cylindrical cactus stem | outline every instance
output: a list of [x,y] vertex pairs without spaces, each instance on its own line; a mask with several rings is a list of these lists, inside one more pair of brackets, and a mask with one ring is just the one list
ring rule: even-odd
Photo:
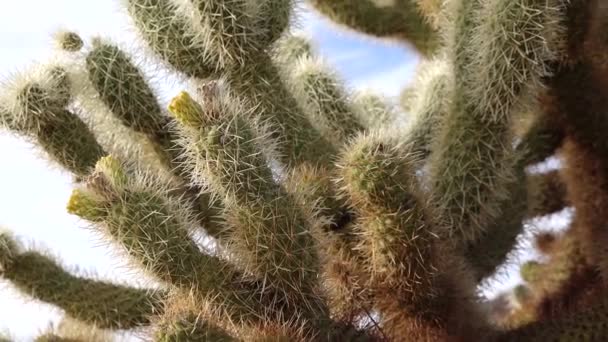
[[101,99],[106,105],[110,112],[126,126],[135,131],[143,134],[149,138],[167,169],[172,170],[176,177],[183,182],[183,192],[190,194],[197,193],[197,199],[193,203],[201,222],[209,234],[215,237],[221,237],[222,228],[218,226],[215,216],[219,216],[219,211],[214,208],[208,194],[196,189],[186,189],[189,179],[180,159],[182,155],[176,142],[177,137],[172,130],[173,120],[163,112],[153,91],[148,85],[143,74],[127,54],[117,46],[107,41],[96,39],[91,50],[86,57],[86,67],[89,79]]
[[149,137],[161,146],[165,146],[167,142],[163,141],[165,137],[161,135],[168,118],[164,114],[153,91],[148,85],[143,74],[127,54],[117,46],[100,38],[94,38],[92,49],[87,53],[85,61],[89,79],[102,100],[107,106],[111,112],[115,116],[126,126]]
[[365,297],[369,293],[363,281],[364,273],[358,267],[358,254],[353,249],[357,238],[353,229],[353,223],[356,219],[352,211],[344,200],[338,197],[337,189],[332,179],[330,171],[325,168],[303,164],[290,171],[283,184],[286,189],[306,212],[312,212],[315,221],[319,221],[320,227],[313,227],[313,231],[319,245],[319,252],[324,279],[323,284],[327,291],[332,316],[342,321],[353,321],[367,310],[371,310],[370,299]]
[[[73,193],[67,208],[69,212],[91,221],[103,224],[103,232],[125,250],[134,260],[143,265],[145,269],[162,280],[181,288],[194,288],[203,292],[217,290],[216,284],[226,282],[224,276],[216,279],[210,274],[229,274],[229,267],[217,258],[202,254],[196,244],[189,236],[189,228],[195,226],[188,220],[191,216],[181,203],[166,197],[166,192],[161,184],[148,184],[128,176],[120,163],[111,157],[104,157],[97,164],[96,170],[84,189],[76,189]],[[199,265],[205,265],[206,270],[198,269]]]
[[505,188],[513,177],[514,156],[510,131],[511,117],[530,93],[534,94],[538,90],[541,79],[547,72],[547,62],[553,58],[551,49],[560,17],[559,6],[552,1],[508,0],[493,0],[489,1],[454,1],[455,25],[451,39],[452,62],[454,70],[452,100],[433,148],[431,160],[431,178],[435,195],[435,202],[446,225],[443,234],[454,236],[463,241],[472,241],[479,237],[500,212],[499,206],[501,199],[507,192]]
[[81,321],[101,328],[114,329],[129,329],[149,325],[153,316],[162,314],[166,295],[163,291],[155,291],[135,288],[77,276],[73,275],[64,269],[51,258],[34,251],[24,251],[18,253],[14,253],[9,262],[0,261],[3,267],[1,273],[3,278],[7,280],[23,294],[44,302],[55,305],[64,310],[66,314]]
[[163,113],[154,92],[148,85],[143,74],[127,54],[117,46],[100,38],[94,38],[92,48],[87,54],[85,60],[85,67],[92,86],[111,114],[125,126],[136,132],[144,135],[155,145],[155,149],[163,163],[170,169],[179,167],[178,156],[173,142],[174,138],[169,129],[170,118]]
[[147,170],[151,169],[161,174],[166,181],[174,184],[176,189],[170,193],[188,197],[199,221],[210,235],[220,239],[223,228],[217,219],[219,212],[211,202],[208,193],[201,193],[200,189],[190,189],[188,185],[187,173],[183,170],[179,152],[175,141],[176,137],[171,131],[172,119],[162,111],[153,91],[148,85],[142,73],[125,52],[110,42],[95,38],[91,50],[87,53],[83,69],[73,64],[69,74],[76,105],[87,112],[87,121],[98,134],[103,145],[113,154],[124,160],[136,160],[140,168]]
[[527,190],[526,173],[523,167],[520,167],[515,170],[515,178],[507,185],[508,197],[501,201],[501,213],[492,223],[487,226],[486,231],[475,240],[468,243],[466,249],[465,256],[475,274],[477,280],[480,281],[485,278],[494,274],[498,267],[504,264],[509,254],[517,244],[517,237],[522,233],[524,226],[524,221],[527,211]]
[[240,0],[234,1],[206,0],[185,1],[182,10],[190,16],[197,40],[208,49],[213,52],[218,61],[218,67],[222,69],[242,66],[250,55],[259,53],[268,48],[269,44],[277,40],[288,26],[293,5],[293,0],[272,0],[254,1]]
[[96,171],[88,181],[86,189],[74,192],[67,207],[70,212],[97,223],[101,231],[120,247],[137,264],[152,275],[186,293],[192,292],[200,302],[215,311],[214,322],[220,326],[241,332],[258,328],[269,321],[287,324],[291,319],[296,320],[296,313],[285,309],[286,304],[280,300],[282,296],[276,293],[270,286],[257,283],[238,270],[230,263],[216,256],[204,255],[197,244],[190,236],[191,229],[196,226],[192,219],[188,208],[180,201],[168,197],[166,187],[149,176],[139,178],[126,173],[124,167],[113,158],[103,158],[97,163]]
[[407,110],[410,114],[411,118],[406,134],[406,140],[411,143],[415,152],[421,153],[421,159],[427,159],[431,152],[432,139],[436,134],[439,129],[442,119],[445,115],[448,108],[450,99],[451,85],[450,79],[451,75],[447,61],[440,59],[436,59],[431,61],[425,62],[420,66],[420,70],[414,83],[411,95],[410,103]]
[[208,48],[196,39],[197,35],[187,17],[179,15],[176,4],[171,0],[122,0],[136,28],[147,44],[163,61],[178,71],[190,77],[205,79],[217,74],[217,63],[216,58]]
[[395,110],[390,106],[388,100],[382,96],[369,91],[360,91],[353,94],[352,100],[352,104],[359,121],[368,129],[376,129],[385,127],[392,123],[395,120],[396,116]]
[[328,70],[321,60],[313,57],[311,44],[304,36],[290,35],[280,40],[274,50],[273,58],[280,70],[287,85],[313,125],[325,138],[336,146],[341,146],[346,140],[365,128],[355,113],[351,102],[337,75]]
[[299,104],[317,130],[329,141],[338,147],[342,145],[358,133],[364,130],[363,124],[359,122],[358,118],[354,112],[347,93],[343,87],[337,75],[332,73],[323,65],[321,61],[312,57],[303,57],[298,60],[295,68],[291,65],[293,69],[290,77],[287,82],[294,93]]
[[278,140],[279,145],[277,149],[281,161],[286,165],[294,166],[306,162],[315,164],[328,165],[336,152],[335,147],[316,130],[282,79],[278,68],[272,61],[268,54],[260,54],[243,68],[230,70],[228,77],[229,82],[236,95],[240,96],[257,110],[250,115],[258,115],[261,120],[269,124],[274,138]]
[[[359,138],[347,149],[341,159],[339,183],[358,215],[357,227],[361,240],[357,248],[363,255],[362,261],[370,276],[370,286],[383,319],[383,326],[388,329],[393,337],[410,336],[425,339],[446,337],[448,326],[455,324],[454,318],[458,309],[476,315],[473,303],[463,299],[470,295],[473,288],[472,282],[467,283],[467,276],[457,262],[458,257],[451,251],[451,247],[440,239],[433,231],[434,224],[430,206],[426,201],[415,176],[420,155],[412,152],[412,146],[398,144],[396,138],[378,133]],[[459,322],[456,326],[470,328],[475,324]]]
[[545,121],[540,118],[525,134],[515,150],[516,163],[513,171],[514,177],[506,187],[508,195],[500,204],[501,212],[499,216],[488,225],[484,233],[475,240],[467,244],[465,256],[473,268],[479,280],[491,275],[507,260],[508,255],[516,245],[518,236],[522,233],[525,219],[554,212],[563,208],[565,203],[565,188],[560,179],[557,171],[548,172],[547,178],[526,172],[526,166],[542,161],[555,152],[555,150],[561,143],[563,136]]
[[204,106],[199,105],[185,91],[172,100],[170,110],[180,122],[185,147],[188,151],[187,159],[193,166],[194,174],[207,180],[212,189],[225,199],[227,221],[232,225],[229,240],[234,252],[241,260],[245,268],[251,273],[263,276],[268,284],[285,292],[291,300],[296,299],[321,321],[325,310],[316,290],[319,263],[310,229],[310,222],[304,217],[302,209],[275,181],[266,156],[261,146],[264,140],[242,117],[243,109],[236,100],[221,92],[216,83],[210,82],[202,90]]
[[[286,143],[281,150],[283,164],[296,163],[306,159],[327,161],[328,145],[313,128],[297,107],[296,102],[286,90],[265,51],[268,44],[277,39],[289,20],[292,4],[291,0],[269,1],[257,3],[243,1],[221,2],[216,1],[208,2],[199,1],[184,5],[187,11],[179,10],[176,5],[169,0],[126,0],[126,5],[138,28],[148,43],[162,58],[187,75],[202,80],[214,76],[222,68],[233,70],[231,79],[234,87],[255,106],[259,106],[259,111],[261,118],[273,123],[279,137]],[[254,31],[244,36],[227,36],[228,31],[235,32],[254,29]],[[240,38],[245,38],[242,52],[239,47]],[[256,41],[262,48],[248,46]],[[239,15],[235,16],[229,11],[235,9]],[[251,65],[252,60],[259,62]]]
[[[433,262],[429,254],[433,238],[430,228],[423,224],[423,211],[416,197],[417,186],[413,177],[414,172],[412,164],[418,161],[418,155],[398,150],[391,140],[381,141],[376,135],[362,137],[349,146],[339,163],[340,169],[339,185],[359,215],[360,221],[357,225],[361,241],[358,247],[364,255],[370,273],[381,281],[398,284],[428,286],[417,291],[417,295],[423,296],[430,292],[428,282],[432,277],[433,266],[423,264]],[[408,281],[405,270],[409,270],[411,276],[420,280],[416,282]]]
[[384,5],[374,0],[360,0],[355,3],[348,0],[309,0],[308,2],[317,10],[334,21],[361,32],[382,38],[396,38],[410,42],[422,55],[430,55],[439,47],[440,37],[434,28],[420,13],[415,1],[407,0],[399,0],[388,2]]
[[0,125],[16,133],[32,140],[44,150],[49,158],[78,177],[84,177],[92,170],[96,161],[105,154],[103,148],[98,144],[95,136],[81,119],[66,108],[70,100],[70,86],[67,80],[66,71],[60,66],[48,65],[16,78],[8,87],[5,101],[7,106],[1,110],[5,112],[1,119]]
[[192,15],[192,25],[198,41],[210,51],[212,51],[218,60],[221,69],[234,64],[238,65],[242,63],[245,55],[259,50],[263,46],[260,46],[261,33],[255,24],[257,12],[264,1],[254,2],[242,0],[233,1],[211,0],[191,0],[182,2]]

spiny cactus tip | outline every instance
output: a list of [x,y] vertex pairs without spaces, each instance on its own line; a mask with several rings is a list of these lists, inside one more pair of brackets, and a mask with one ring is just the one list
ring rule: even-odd
[[96,171],[103,173],[105,175],[110,176],[111,179],[122,179],[126,177],[122,163],[116,158],[113,156],[109,155],[103,157],[98,160],[95,167]]
[[94,221],[100,221],[103,216],[103,211],[100,205],[100,198],[93,193],[85,189],[77,188],[73,190],[66,207],[68,213],[72,214],[87,220]]
[[56,45],[59,49],[64,50],[70,52],[76,52],[81,50],[84,44],[82,39],[77,33],[70,31],[61,30],[56,32],[54,36],[55,41]]
[[186,126],[196,128],[201,126],[203,122],[202,123],[203,108],[192,98],[188,92],[183,91],[173,98],[168,107],[171,114],[182,124]]

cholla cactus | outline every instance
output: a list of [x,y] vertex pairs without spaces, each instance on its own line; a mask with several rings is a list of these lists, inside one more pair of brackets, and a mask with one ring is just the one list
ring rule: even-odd
[[[608,338],[606,301],[608,269],[608,233],[604,227],[608,213],[608,146],[602,141],[608,129],[608,38],[608,7],[600,1],[568,0],[310,0],[313,9],[356,31],[409,44],[424,57],[414,84],[403,93],[402,104],[410,119],[406,128],[394,124],[395,110],[379,95],[353,93],[315,53],[313,43],[288,31],[295,4],[293,0],[122,0],[155,63],[183,76],[188,85],[164,110],[138,63],[139,59],[103,37],[85,41],[75,32],[63,31],[55,35],[59,58],[22,73],[6,83],[0,104],[1,126],[38,144],[48,158],[74,175],[75,188],[66,210],[89,222],[93,230],[120,250],[129,263],[158,281],[155,287],[137,288],[95,279],[67,270],[48,253],[25,247],[10,232],[0,232],[0,276],[24,295],[62,308],[65,322],[39,336],[38,341],[84,341],[108,339],[112,330],[132,330],[154,341],[515,341],[566,340],[596,341]],[[534,244],[543,257],[520,266],[524,283],[492,302],[476,289],[510,260],[526,220],[554,213],[569,206],[576,208],[572,224],[564,233],[536,233]],[[555,154],[563,158],[559,169],[547,172],[529,168]]]

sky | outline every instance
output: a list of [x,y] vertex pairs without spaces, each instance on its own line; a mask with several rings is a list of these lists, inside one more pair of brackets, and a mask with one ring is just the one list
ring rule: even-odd
[[[113,257],[113,251],[87,229],[87,223],[67,214],[64,208],[73,187],[71,176],[45,161],[35,146],[0,131],[0,226],[11,230],[24,241],[48,250],[70,268],[117,282],[132,282],[141,279],[140,275],[129,269],[118,259]],[[97,36],[109,37],[129,48],[137,48],[131,28],[119,5],[119,0],[56,0],[52,1],[32,0],[3,0],[0,5],[2,16],[0,23],[0,77],[7,78],[13,73],[26,67],[35,61],[44,61],[52,55],[52,33],[60,28],[74,30],[87,39]],[[297,27],[311,37],[320,55],[337,70],[350,89],[368,88],[394,98],[411,79],[419,57],[407,47],[371,39],[339,28],[302,7],[297,18]],[[7,285],[0,283],[0,331],[8,330],[17,341],[26,341],[59,317],[60,312],[50,306],[31,301],[19,295]],[[175,86],[169,78],[164,86],[162,82],[156,86],[168,88]],[[509,277],[510,281],[502,284],[516,282],[517,278]]]
[[[14,232],[25,244],[43,248],[59,258],[70,269],[95,275],[100,278],[120,282],[135,282],[141,277],[112,255],[113,251],[102,243],[87,227],[86,223],[66,213],[65,207],[73,186],[70,175],[46,161],[34,145],[0,131],[0,227]],[[56,0],[52,1],[30,0],[5,0],[0,3],[0,47],[0,77],[4,80],[35,62],[43,62],[52,57],[52,33],[60,29],[74,30],[87,39],[96,36],[109,37],[127,47],[137,48],[128,20],[120,8],[118,0]],[[369,88],[390,96],[397,96],[404,85],[410,80],[418,59],[417,55],[406,47],[370,39],[351,32],[345,32],[304,8],[300,8],[295,26],[308,34],[327,63],[337,68],[349,88]],[[51,306],[38,303],[21,296],[8,285],[0,282],[0,331],[8,330],[17,341],[27,341],[57,319],[61,312]],[[173,85],[172,80],[167,80],[167,85]]]

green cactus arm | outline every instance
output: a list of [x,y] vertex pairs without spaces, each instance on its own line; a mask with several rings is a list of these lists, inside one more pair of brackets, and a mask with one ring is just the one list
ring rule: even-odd
[[441,124],[442,119],[445,115],[450,102],[450,73],[449,66],[445,60],[437,58],[423,63],[420,67],[417,78],[412,87],[411,96],[407,110],[412,118],[406,132],[406,138],[407,142],[412,144],[414,151],[421,154],[421,159],[427,159],[431,152],[431,148],[433,140]]
[[342,24],[364,33],[383,38],[397,38],[410,42],[421,54],[430,55],[439,47],[440,40],[438,34],[421,14],[414,0],[397,0],[387,6],[382,6],[371,0],[361,0],[354,2],[347,0],[308,0],[312,7],[335,22]]
[[[197,38],[197,33],[204,36],[210,27],[224,27],[215,35],[223,35],[228,30],[234,30],[249,23],[249,16],[234,17],[226,18],[225,8],[220,5],[220,17],[213,16],[213,6],[207,7],[203,2],[189,11],[204,24],[202,28],[186,18],[179,15],[176,7],[167,0],[128,0],[127,4],[129,11],[140,31],[151,47],[165,59],[188,75],[201,79],[205,79],[214,74],[217,69],[227,66],[238,69],[228,74],[234,88],[246,98],[250,100],[253,106],[259,106],[258,112],[263,119],[274,123],[278,132],[277,136],[286,144],[281,152],[285,164],[309,160],[326,162],[329,158],[329,146],[301,112],[292,96],[284,87],[276,69],[265,52],[259,51],[252,57],[247,59],[247,63],[242,62],[250,51],[229,49],[230,40],[225,37],[216,37],[213,44],[205,40]],[[280,8],[290,5],[290,1],[277,1],[256,5],[267,12],[283,2]],[[282,10],[261,17],[268,20],[267,25],[273,25],[272,16],[281,15],[289,11],[287,7]],[[225,51],[233,51],[230,58],[238,63],[224,63],[216,58],[226,55]],[[243,3],[236,1],[231,6],[238,6]],[[243,70],[240,66],[245,64],[249,66]],[[255,65],[251,65],[251,59],[255,60]]]
[[145,134],[155,146],[161,159],[168,169],[173,170],[173,174],[184,182],[182,193],[194,196],[193,207],[204,227],[211,236],[221,239],[221,233],[224,228],[217,216],[219,216],[219,200],[213,203],[207,192],[201,192],[199,188],[186,189],[189,181],[187,171],[182,167],[181,154],[176,142],[177,138],[172,128],[175,124],[171,118],[163,112],[153,91],[148,85],[143,74],[126,53],[112,43],[96,39],[91,50],[86,57],[86,66],[91,83],[112,114],[116,117],[126,126],[137,132]]
[[281,77],[280,69],[273,63],[269,54],[262,54],[249,61],[247,67],[231,70],[228,75],[229,83],[236,95],[240,96],[256,108],[255,115],[270,125],[270,129],[275,131],[272,136],[277,139],[279,143],[277,151],[282,162],[286,165],[294,166],[307,162],[324,165],[330,165],[332,157],[336,154],[336,150],[329,141],[316,130]]
[[87,53],[85,61],[89,79],[103,101],[114,115],[120,119],[122,123],[136,131],[141,132],[153,138],[164,128],[165,119],[155,94],[148,85],[141,71],[133,63],[128,55],[117,46],[97,37],[93,42],[92,49]]
[[[255,115],[268,123],[275,132],[274,136],[280,141],[278,152],[284,165],[295,165],[305,162],[328,164],[335,151],[328,142],[312,125],[281,77],[279,69],[272,61],[272,50],[264,36],[269,35],[280,35],[284,27],[272,24],[278,22],[287,22],[293,3],[289,0],[264,1],[259,3],[244,1],[205,1],[195,0],[192,7],[186,5],[181,11],[187,10],[194,21],[191,25],[201,36],[200,40],[218,59],[216,67],[225,72],[225,76],[234,93],[249,102],[252,107],[256,107]],[[273,27],[261,27],[262,23]],[[240,32],[239,36],[234,36],[234,32]]]
[[170,0],[124,0],[123,2],[136,28],[151,50],[155,52],[163,61],[171,66],[176,70],[188,76],[203,79],[216,75],[216,63],[212,55],[207,48],[196,39],[196,34],[186,17],[179,14],[176,5]]
[[552,127],[546,125],[546,121],[539,119],[525,134],[515,150],[517,161],[514,168],[514,177],[507,186],[507,195],[501,202],[501,214],[489,224],[486,230],[478,239],[467,244],[466,257],[476,273],[479,280],[491,275],[507,260],[508,254],[516,246],[517,238],[522,232],[525,219],[552,213],[563,208],[565,203],[566,190],[560,179],[558,171],[554,171],[541,175],[531,174],[525,170],[526,166],[540,162],[555,152],[555,150],[561,143],[563,136]]
[[[357,248],[363,252],[369,272],[374,276],[395,286],[414,286],[414,282],[410,282],[408,276],[418,279],[419,289],[409,291],[422,297],[430,291],[428,282],[432,275],[428,273],[433,267],[423,267],[421,263],[430,262],[429,248],[432,238],[430,230],[422,223],[424,219],[412,189],[414,185],[410,177],[413,172],[411,162],[416,160],[417,154],[400,155],[398,149],[388,142],[382,141],[373,136],[366,136],[355,141],[344,154],[340,162],[340,173],[339,184],[353,207],[357,212],[359,220],[357,226],[361,246]],[[412,257],[413,253],[422,255],[422,257]]]
[[162,112],[160,105],[154,92],[147,83],[144,75],[127,54],[111,42],[98,38],[94,38],[91,50],[87,52],[85,59],[85,66],[88,80],[95,93],[108,110],[109,114],[115,117],[120,123],[134,131],[148,137],[162,162],[168,169],[179,168],[178,154],[174,145],[175,138],[169,129],[171,122],[170,118]]
[[479,237],[478,239],[467,244],[465,256],[475,273],[476,278],[480,281],[485,278],[492,275],[501,264],[502,266],[507,259],[509,254],[517,244],[517,237],[522,233],[524,226],[524,221],[528,202],[526,182],[527,178],[524,168],[515,169],[516,176],[507,187],[508,195],[501,202],[501,213],[492,223],[488,225],[486,232]]
[[[370,285],[376,304],[383,318],[383,325],[395,339],[405,336],[421,339],[446,339],[447,326],[453,324],[456,313],[450,311],[457,307],[473,317],[478,314],[474,304],[463,299],[468,297],[473,288],[473,282],[448,244],[441,241],[433,231],[434,225],[431,209],[414,176],[421,155],[412,152],[412,146],[399,144],[384,132],[361,137],[353,142],[344,153],[340,161],[340,173],[339,184],[357,212],[358,218],[357,226],[360,242],[356,248],[363,254],[363,266],[370,277]],[[478,329],[469,323],[460,322],[459,330]]]
[[127,54],[116,45],[100,38],[94,38],[91,50],[86,53],[84,60],[86,72],[86,77],[95,96],[99,98],[110,115],[116,118],[118,122],[135,132],[144,136],[149,140],[162,163],[169,169],[179,169],[178,153],[175,148],[175,137],[170,130],[171,120],[162,110],[155,94],[148,84],[143,73]]
[[493,0],[486,2],[474,1],[470,2],[458,1],[453,2],[455,14],[455,27],[451,33],[454,74],[452,100],[433,147],[431,159],[431,177],[437,205],[440,209],[440,214],[447,223],[447,233],[465,241],[473,241],[485,231],[487,226],[500,214],[499,204],[507,192],[506,188],[513,176],[513,167],[516,161],[512,146],[512,139],[510,131],[511,117],[528,93],[537,91],[542,77],[547,74],[547,61],[554,57],[551,50],[552,38],[558,30],[559,6],[551,2],[522,0],[514,1]]
[[[72,317],[98,327],[112,329],[129,329],[141,326],[149,325],[152,317],[163,312],[164,300],[166,296],[163,291],[157,291],[138,289],[73,275],[64,269],[51,258],[37,252],[32,251],[16,252],[14,248],[12,255],[8,258],[0,257],[2,278],[6,279],[23,294],[59,307]],[[6,237],[1,239],[8,243],[13,242],[7,242]]]
[[185,293],[193,292],[197,301],[214,311],[213,322],[219,325],[241,333],[259,330],[261,325],[271,322],[286,324],[297,314],[286,312],[279,292],[236,269],[233,264],[221,258],[202,253],[199,247],[190,235],[191,229],[196,226],[188,208],[181,202],[166,196],[167,187],[149,176],[139,177],[125,170],[124,166],[114,159],[107,157],[97,163],[95,174],[89,180],[86,188],[74,192],[68,205],[68,211],[96,223],[102,233],[119,246],[131,260],[153,276]]
[[278,39],[286,29],[289,22],[293,6],[293,0],[276,0],[255,2],[243,0],[236,1],[200,0],[189,1],[193,9],[188,6],[184,9],[191,14],[194,28],[198,35],[197,39],[210,49],[218,60],[218,67],[223,69],[242,65],[246,62],[247,55],[256,54],[269,47],[270,44]]
[[293,90],[295,97],[315,127],[327,140],[333,142],[338,148],[358,133],[364,130],[363,124],[359,122],[358,118],[354,112],[349,97],[337,75],[329,71],[320,60],[309,57],[303,57],[298,60],[295,68],[291,66],[293,70],[288,82]]
[[45,66],[39,70],[35,70],[15,78],[7,88],[6,108],[2,109],[3,114],[0,118],[0,125],[15,133],[31,139],[46,152],[48,158],[79,177],[84,177],[92,170],[96,161],[106,153],[98,143],[94,135],[83,121],[66,107],[70,98],[66,72],[63,68],[56,66]]
[[291,91],[313,125],[327,140],[333,142],[337,146],[341,146],[346,140],[365,128],[354,111],[353,105],[338,76],[327,68],[320,59],[313,56],[311,43],[304,37],[296,35],[289,35],[278,41],[274,48],[273,58]]
[[[97,164],[95,173],[89,180],[85,188],[75,190],[68,204],[68,211],[88,220],[103,224],[103,232],[125,249],[126,253],[143,266],[147,271],[161,279],[179,288],[194,288],[203,292],[217,290],[218,281],[222,285],[222,278],[214,279],[209,271],[221,272],[231,269],[217,258],[202,254],[197,246],[188,234],[190,213],[182,203],[163,196],[162,184],[148,183],[126,174],[123,165],[111,157],[101,158]],[[198,268],[204,265],[203,269]]]
[[329,305],[332,316],[344,321],[351,321],[367,310],[371,310],[371,302],[363,279],[365,275],[358,267],[359,255],[354,249],[357,238],[356,233],[353,229],[353,223],[357,220],[353,211],[344,200],[338,196],[338,191],[331,177],[333,173],[324,168],[304,164],[291,170],[283,183],[283,185],[289,193],[310,216],[319,221],[319,227],[313,227],[313,233],[319,244],[318,250],[320,255],[323,281],[323,285],[327,290]]
[[202,90],[204,107],[200,105],[184,92],[174,98],[169,107],[180,123],[189,161],[215,192],[222,195],[225,200],[227,221],[232,226],[230,239],[234,252],[242,259],[247,270],[253,274],[263,276],[268,284],[286,292],[287,296],[306,304],[306,309],[317,313],[322,319],[324,306],[315,290],[317,283],[318,261],[308,222],[297,205],[274,180],[264,152],[261,147],[262,139],[242,117],[243,109],[229,94],[223,94],[217,83],[211,82]]

